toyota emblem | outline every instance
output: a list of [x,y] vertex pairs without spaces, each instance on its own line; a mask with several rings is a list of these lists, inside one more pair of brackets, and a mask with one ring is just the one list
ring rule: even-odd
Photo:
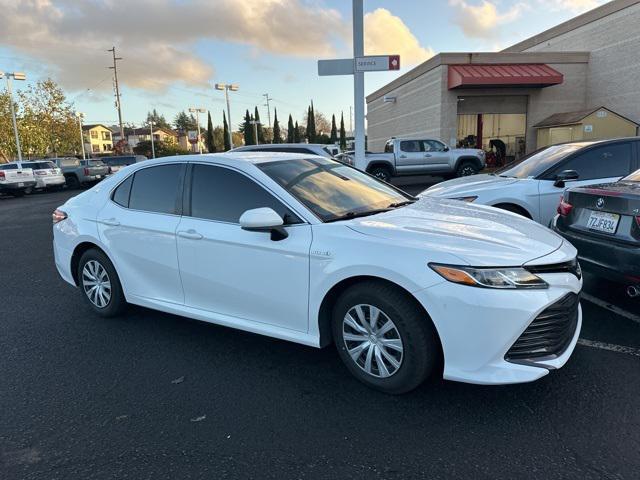
[[596,204],[596,205],[598,209],[602,209],[604,207],[605,203],[605,202],[604,198],[601,197],[597,199]]

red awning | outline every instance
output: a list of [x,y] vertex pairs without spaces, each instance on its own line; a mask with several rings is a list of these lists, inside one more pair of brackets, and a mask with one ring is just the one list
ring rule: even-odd
[[448,89],[482,87],[525,86],[544,87],[563,83],[563,74],[545,64],[464,64],[460,65],[448,65]]

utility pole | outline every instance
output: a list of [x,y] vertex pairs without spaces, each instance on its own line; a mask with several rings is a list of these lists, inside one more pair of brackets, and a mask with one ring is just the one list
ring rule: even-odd
[[188,109],[190,113],[195,113],[196,115],[197,127],[197,142],[199,153],[201,156],[203,152],[202,149],[202,144],[200,139],[201,135],[200,131],[199,114],[200,113],[205,113],[207,109],[201,108],[192,107]]
[[215,90],[224,90],[226,99],[227,109],[228,132],[229,144],[232,150],[234,147],[232,134],[233,130],[232,126],[230,108],[229,93],[228,95],[229,90],[234,91],[238,91],[240,87],[236,84],[215,83]]
[[119,90],[119,86],[117,72],[117,61],[122,60],[122,57],[116,57],[116,50],[114,45],[111,49],[107,50],[108,52],[112,52],[113,58],[113,66],[107,68],[114,70],[114,76],[115,98],[116,98],[115,105],[117,109],[119,122],[120,133],[120,137],[123,141],[125,139],[121,108],[121,98]]
[[6,73],[0,71],[0,79],[4,76],[6,80],[10,106],[12,116],[12,120],[16,144],[17,150],[18,160],[22,162],[22,155],[16,116],[13,98],[11,76],[15,80],[23,81],[26,80],[26,75],[20,72]]
[[84,143],[83,128],[82,122],[84,115],[84,114],[79,112],[75,114],[77,115],[79,125],[80,133],[81,146],[82,154],[82,159],[86,161],[86,155]]
[[[266,102],[264,106],[266,106],[268,111],[268,123],[270,127],[272,126],[271,122],[270,107],[270,101],[274,99],[268,96],[270,95],[267,93],[263,94],[263,95],[265,98]],[[271,142],[272,144],[273,142],[273,138]]]

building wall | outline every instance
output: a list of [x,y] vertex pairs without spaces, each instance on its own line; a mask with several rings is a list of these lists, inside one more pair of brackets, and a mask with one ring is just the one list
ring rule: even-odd
[[[113,148],[112,134],[110,130],[101,126],[96,126],[92,128],[84,131],[85,145],[85,149],[88,156],[91,153],[98,153],[111,152]],[[92,138],[92,132],[97,133],[97,138]],[[108,138],[106,139],[102,138],[104,134]]]
[[441,139],[442,86],[443,72],[447,69],[440,66],[390,92],[387,96],[396,98],[395,103],[385,103],[382,96],[368,104],[367,118],[368,122],[368,149],[375,152],[383,150],[385,142],[392,137],[401,137],[422,136]]
[[[524,50],[528,52],[541,51],[590,51],[590,59],[586,74],[587,80],[586,96],[584,108],[604,106],[625,116],[636,122],[640,121],[640,47],[640,3],[628,7],[539,44]],[[557,108],[558,112],[565,111]]]

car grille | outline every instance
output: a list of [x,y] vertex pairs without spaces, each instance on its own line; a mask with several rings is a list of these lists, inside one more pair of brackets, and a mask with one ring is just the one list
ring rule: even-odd
[[582,273],[581,268],[576,258],[570,261],[562,263],[546,265],[526,266],[525,264],[525,269],[531,273],[535,274],[556,273],[570,273],[574,275],[579,279],[582,277]]
[[579,295],[570,293],[546,309],[536,317],[508,351],[505,356],[505,360],[514,362],[547,360],[555,358],[563,353],[571,342],[577,328],[579,304]]

